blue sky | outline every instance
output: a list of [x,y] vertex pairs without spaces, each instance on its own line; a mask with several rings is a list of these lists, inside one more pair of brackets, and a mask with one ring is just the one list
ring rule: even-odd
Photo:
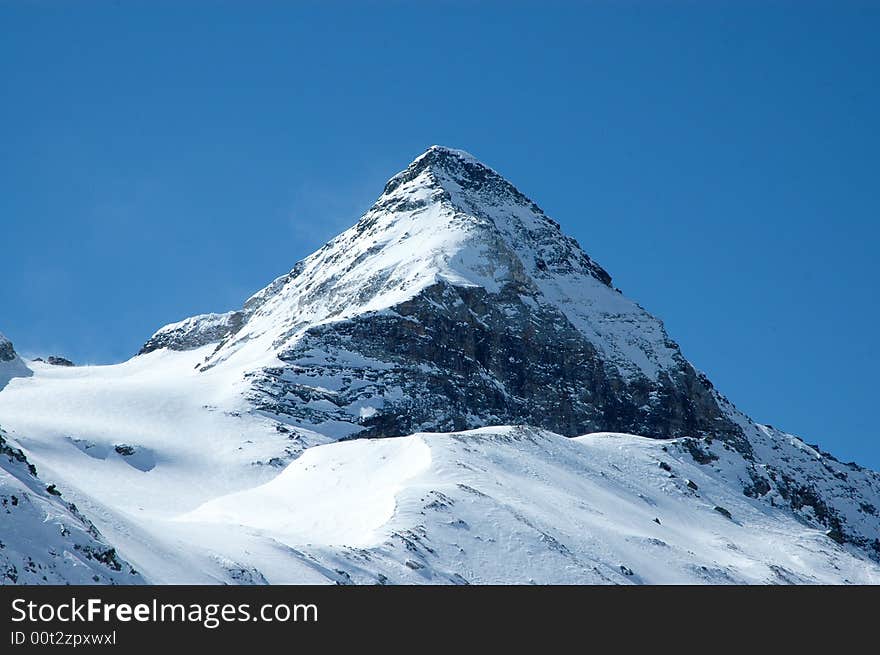
[[158,326],[195,313],[232,308],[359,217],[380,192],[384,181],[433,142],[467,149],[504,174],[536,201],[612,273],[619,288],[661,318],[688,357],[738,405],[759,420],[799,433],[841,457],[880,468],[876,407],[878,307],[876,262],[880,237],[880,38],[880,7],[875,3],[718,2],[488,3],[3,2],[0,6],[0,224],[3,264],[0,280],[0,328],[27,354],[63,354],[83,363],[127,359]]

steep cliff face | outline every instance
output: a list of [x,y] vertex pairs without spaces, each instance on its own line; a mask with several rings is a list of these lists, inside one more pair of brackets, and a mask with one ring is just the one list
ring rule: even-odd
[[386,312],[378,312],[310,328],[290,347],[278,353],[284,365],[264,370],[255,383],[255,400],[260,408],[320,432],[331,427],[345,436],[399,436],[418,431],[446,431],[470,429],[488,425],[529,424],[571,436],[607,429],[660,438],[710,435],[748,449],[740,429],[723,416],[704,380],[682,359],[679,368],[660,372],[655,380],[643,375],[626,376],[604,359],[602,352],[555,307],[505,289],[493,294],[480,287],[459,287],[442,281]]

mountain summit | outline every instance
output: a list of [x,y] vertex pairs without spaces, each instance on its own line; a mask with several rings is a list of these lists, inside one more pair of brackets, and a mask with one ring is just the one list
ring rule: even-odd
[[[738,427],[723,417],[706,381],[687,363],[658,320],[610,286],[611,276],[530,199],[490,168],[464,152],[434,145],[388,182],[381,196],[356,224],[249,299],[239,312],[191,318],[160,330],[142,349],[196,347],[220,341],[202,367],[226,366],[251,371],[258,407],[324,434],[330,424],[338,436],[397,436],[419,430],[469,429],[489,424],[527,423],[572,436],[600,429],[662,437],[714,435],[748,449]],[[337,388],[309,384],[307,379],[329,375],[350,381]],[[365,358],[382,364],[377,379],[372,366],[358,366]],[[309,371],[305,378],[291,371]]]

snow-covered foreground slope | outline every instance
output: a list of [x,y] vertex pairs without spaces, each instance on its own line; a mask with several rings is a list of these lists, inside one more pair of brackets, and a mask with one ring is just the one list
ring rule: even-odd
[[252,541],[276,541],[302,553],[318,567],[337,570],[330,579],[359,582],[426,583],[880,583],[880,567],[779,510],[733,491],[723,478],[742,468],[741,458],[732,450],[708,467],[696,464],[679,441],[660,442],[630,435],[600,433],[572,439],[524,427],[497,427],[450,434],[422,434],[378,441],[358,440],[311,449],[274,480],[258,488],[219,498],[182,517],[181,521],[243,527],[249,539],[226,556],[243,558]]

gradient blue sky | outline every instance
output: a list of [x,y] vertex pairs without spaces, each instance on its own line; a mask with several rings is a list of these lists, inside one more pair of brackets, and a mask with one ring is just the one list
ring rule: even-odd
[[756,418],[797,433],[844,458],[880,468],[877,422],[878,242],[880,238],[880,5],[876,3],[672,2],[578,3],[435,3],[0,2],[0,249],[0,327],[25,354],[63,354],[83,363],[125,360],[160,325],[195,313],[230,309],[358,218],[380,192],[384,181],[433,142],[467,149],[501,172],[533,198],[613,274],[617,285],[664,321],[684,353],[736,403]]

